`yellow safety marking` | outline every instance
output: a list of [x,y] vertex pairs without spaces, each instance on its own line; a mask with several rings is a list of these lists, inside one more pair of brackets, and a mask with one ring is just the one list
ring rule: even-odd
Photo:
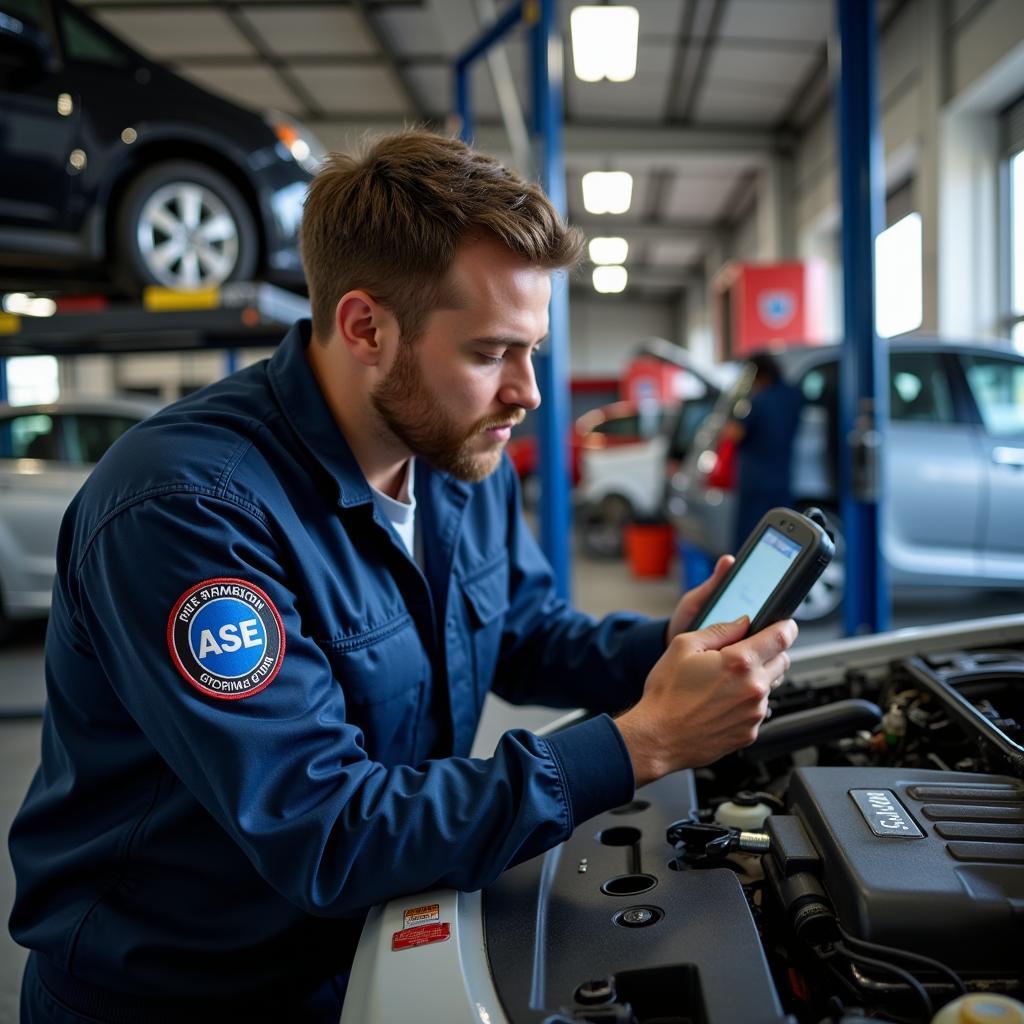
[[18,315],[0,312],[0,335],[11,335],[19,332],[22,318]]
[[143,292],[143,307],[150,311],[159,312],[218,308],[221,301],[220,290],[216,287],[192,290],[178,290],[155,286],[147,286]]

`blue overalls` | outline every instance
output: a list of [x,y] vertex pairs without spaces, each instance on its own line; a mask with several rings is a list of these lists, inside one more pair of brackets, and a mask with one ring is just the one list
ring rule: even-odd
[[751,396],[749,413],[743,418],[744,436],[738,447],[738,481],[734,552],[738,550],[764,514],[773,507],[793,505],[792,474],[794,444],[803,405],[803,396],[799,389],[783,381],[777,381]]
[[663,649],[666,623],[623,613],[598,623],[555,598],[550,569],[520,516],[516,480],[508,460],[487,480],[472,486],[418,464],[416,494],[424,539],[422,572],[380,513],[305,359],[309,322],[299,322],[273,356],[163,410],[122,437],[96,468],[64,518],[46,653],[47,705],[40,767],[10,833],[18,886],[10,930],[32,954],[30,1004],[43,987],[82,1018],[113,1021],[335,1020],[366,908],[431,886],[480,889],[511,865],[557,845],[580,821],[631,799],[634,775],[621,735],[605,714],[544,740],[520,729],[504,735],[492,760],[467,758],[488,689],[510,700],[616,711],[638,700],[645,676]]

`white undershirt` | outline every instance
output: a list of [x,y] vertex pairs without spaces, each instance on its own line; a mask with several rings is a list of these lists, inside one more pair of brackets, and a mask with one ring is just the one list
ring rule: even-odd
[[404,481],[397,497],[392,498],[370,484],[377,505],[399,535],[410,557],[415,557],[415,522],[416,500],[413,492],[415,459],[410,457]]

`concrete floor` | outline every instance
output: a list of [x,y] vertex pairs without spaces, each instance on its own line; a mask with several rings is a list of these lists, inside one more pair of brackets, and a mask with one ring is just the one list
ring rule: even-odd
[[[6,922],[13,900],[14,878],[6,850],[6,835],[38,761],[40,720],[16,717],[42,705],[44,697],[42,655],[44,624],[23,627],[11,642],[0,649],[0,708],[9,715],[0,717],[0,832],[5,840],[0,866],[0,1024],[14,1024],[17,1020],[18,991],[25,952],[7,935]],[[623,562],[594,562],[577,555],[574,561],[573,599],[578,608],[598,616],[621,608],[659,616],[669,615],[679,595],[678,576],[674,569],[666,579],[635,579]],[[894,628],[1020,611],[1023,603],[1020,592],[952,592],[899,601],[894,608]],[[535,729],[563,713],[540,707],[516,708],[496,699],[487,704],[473,753],[487,755],[502,732],[515,725]],[[838,637],[839,625],[805,626],[797,643],[806,645]]]

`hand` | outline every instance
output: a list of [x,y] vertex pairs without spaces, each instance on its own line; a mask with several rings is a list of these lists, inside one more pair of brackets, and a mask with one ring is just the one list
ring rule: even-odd
[[788,650],[797,637],[797,623],[785,619],[743,640],[750,621],[744,616],[730,623],[716,624],[699,631],[677,635],[647,677],[640,702],[616,720],[632,759],[638,787],[676,770],[702,766],[755,741],[760,725],[767,715],[769,692],[789,667]]
[[688,629],[697,614],[707,601],[714,589],[736,561],[732,555],[723,555],[718,559],[711,577],[703,583],[685,593],[678,603],[671,617],[667,630],[666,645],[676,636]]

